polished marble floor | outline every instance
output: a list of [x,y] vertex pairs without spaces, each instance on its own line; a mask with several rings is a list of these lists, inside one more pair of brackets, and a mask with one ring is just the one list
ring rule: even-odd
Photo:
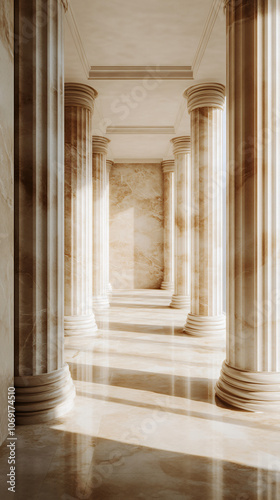
[[[131,292],[115,291],[110,310],[96,316],[100,330],[96,337],[66,338],[65,355],[70,367],[77,391],[74,409],[66,416],[47,425],[19,426],[17,430],[16,469],[16,492],[13,498],[25,500],[84,500],[88,499],[131,500],[137,499],[198,500],[280,500],[280,415],[253,414],[228,408],[215,399],[214,388],[225,353],[225,339],[212,337],[202,339],[189,337],[182,333],[187,311],[169,309],[170,292],[158,290],[136,290]],[[0,500],[12,498],[13,493],[7,493],[7,449],[5,443],[0,450]]]

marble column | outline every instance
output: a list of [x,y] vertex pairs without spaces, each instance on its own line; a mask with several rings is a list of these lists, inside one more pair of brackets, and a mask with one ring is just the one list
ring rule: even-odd
[[8,433],[8,421],[7,400],[8,388],[13,387],[14,373],[14,52],[14,0],[7,0],[1,3],[0,32],[6,36],[0,36],[0,106],[1,118],[0,148],[1,182],[0,207],[0,232],[1,236],[0,245],[1,250],[0,269],[0,322],[1,326],[0,335],[0,355],[1,377],[0,406],[0,447]]
[[163,178],[164,219],[164,279],[161,285],[161,289],[166,290],[174,291],[174,160],[166,160],[162,162]]
[[109,139],[98,136],[92,136],[92,166],[93,188],[93,307],[98,310],[99,309],[109,308],[108,291],[108,250],[107,246],[108,232],[107,226],[108,222],[107,183],[107,171],[106,161]]
[[190,212],[189,208],[190,202],[190,183],[191,161],[191,146],[190,137],[183,136],[172,139],[173,147],[173,151],[175,159],[175,251],[175,269],[174,292],[170,306],[173,308],[189,308],[190,302]]
[[111,160],[106,159],[106,197],[107,205],[106,228],[106,274],[107,290],[109,294],[112,293],[112,286],[110,282],[110,230],[109,232],[110,226],[110,173],[111,169],[114,164],[115,163]]
[[[64,187],[63,120],[63,6],[60,0],[15,0],[15,38],[17,45],[15,52],[15,240],[15,363],[16,419],[18,424],[31,424],[43,422],[62,415],[72,406],[75,392],[68,366],[64,363],[63,346],[64,339],[63,318],[63,299],[64,295],[63,272],[64,247],[63,242],[63,191]],[[26,25],[35,27],[31,37],[26,37]]]
[[94,102],[97,92],[92,88],[86,85],[77,83],[65,83],[65,189],[64,193],[65,205],[65,264],[64,268],[65,278],[65,309],[64,324],[65,334],[70,336],[79,335],[93,335],[97,328],[92,306],[92,193],[92,164],[91,160],[92,150],[91,144],[92,134],[92,117]]
[[226,357],[215,392],[223,401],[237,407],[254,411],[280,411],[280,317],[279,310],[280,288],[280,177],[279,173],[280,155],[280,12],[278,0],[268,0],[227,2],[226,10],[227,24],[227,133],[228,159],[227,214],[227,342]]
[[223,113],[225,89],[224,85],[217,83],[196,84],[185,92],[188,102],[188,110],[191,116],[192,158],[191,187],[192,198],[191,203],[191,259],[192,265],[191,288],[191,305],[184,331],[190,335],[201,336],[225,333],[226,319],[223,310],[223,279],[222,228],[223,224],[222,215],[222,142]]

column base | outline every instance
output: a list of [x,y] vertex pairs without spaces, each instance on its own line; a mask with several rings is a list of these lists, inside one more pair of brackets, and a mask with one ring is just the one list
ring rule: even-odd
[[160,288],[163,290],[167,290],[174,291],[174,284],[173,282],[163,281]]
[[94,335],[97,330],[97,326],[95,320],[94,314],[93,313],[89,315],[77,316],[64,316],[64,332],[65,336]]
[[107,294],[103,296],[93,296],[93,306],[94,310],[101,310],[109,308],[110,306],[110,305]]
[[190,298],[189,296],[177,295],[173,295],[172,298],[171,302],[169,307],[174,308],[181,309],[185,309],[190,307]]
[[211,335],[221,334],[225,334],[226,330],[226,317],[224,313],[220,316],[204,316],[196,315],[189,313],[187,319],[187,321],[184,327],[183,331],[188,334],[194,336],[202,336],[200,337]]
[[62,368],[45,374],[33,376],[25,376],[15,377],[15,396],[16,424],[24,425],[25,424],[34,424],[43,423],[56,418],[60,417],[69,411],[73,406],[75,395],[75,389],[68,366],[66,363]]
[[260,412],[280,412],[280,372],[256,372],[244,371],[231,367],[224,361],[219,379],[215,387],[216,396],[229,405],[249,411]]

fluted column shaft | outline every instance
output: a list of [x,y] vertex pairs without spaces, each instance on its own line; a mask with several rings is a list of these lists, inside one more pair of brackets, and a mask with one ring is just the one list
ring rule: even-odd
[[174,167],[174,160],[166,160],[162,162],[163,178],[163,188],[164,210],[164,279],[161,285],[161,289],[174,291]]
[[92,116],[96,91],[87,85],[72,83],[65,83],[65,190],[64,194],[65,204],[65,311],[64,326],[66,335],[91,335],[97,330],[92,305],[92,170],[91,157],[92,151],[91,144]]
[[93,305],[95,309],[101,309],[109,307],[108,292],[108,275],[107,268],[108,250],[107,245],[108,231],[107,227],[108,221],[107,185],[106,159],[109,140],[106,137],[92,136],[92,167],[93,189]]
[[173,147],[173,151],[175,159],[175,176],[174,180],[175,186],[175,247],[174,292],[170,306],[173,308],[189,308],[190,302],[190,209],[190,183],[191,161],[191,152],[190,137],[182,137],[172,138]]
[[184,331],[191,335],[203,336],[208,334],[225,333],[226,320],[223,313],[222,240],[222,132],[224,98],[225,88],[220,84],[211,83],[197,85],[188,89],[185,95],[188,100],[188,108],[191,118],[192,158],[191,191],[192,195],[191,238],[191,258],[192,266],[191,289],[191,305]]
[[227,3],[227,87],[228,173],[227,208],[227,355],[216,390],[217,395],[226,402],[243,409],[280,411],[280,322],[279,307],[280,285],[280,177],[279,172],[280,154],[280,12],[278,0],[238,0]]
[[[64,364],[63,347],[63,214],[63,185],[64,181],[63,158],[63,8],[60,0],[15,0],[15,36],[19,47],[15,54],[15,262],[15,378],[17,423],[24,424],[43,422],[61,415],[72,406],[75,393],[68,366]],[[26,37],[27,22],[34,27],[32,37]]]
[[106,160],[106,201],[107,206],[106,229],[106,282],[108,283],[107,288],[108,293],[112,293],[112,286],[110,282],[110,230],[109,232],[110,224],[110,172],[112,167],[114,163],[112,160]]

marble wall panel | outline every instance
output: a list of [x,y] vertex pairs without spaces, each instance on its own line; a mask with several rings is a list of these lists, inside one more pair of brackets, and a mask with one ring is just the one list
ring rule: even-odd
[[113,289],[132,289],[159,288],[163,279],[163,177],[161,164],[115,164],[112,168],[110,174],[110,279]]
[[7,390],[9,386],[13,386],[13,136],[13,94],[14,90],[13,53],[13,0],[1,0],[0,5],[0,169],[1,173],[0,180],[0,277],[0,378],[1,382],[0,403],[0,445],[7,436]]

